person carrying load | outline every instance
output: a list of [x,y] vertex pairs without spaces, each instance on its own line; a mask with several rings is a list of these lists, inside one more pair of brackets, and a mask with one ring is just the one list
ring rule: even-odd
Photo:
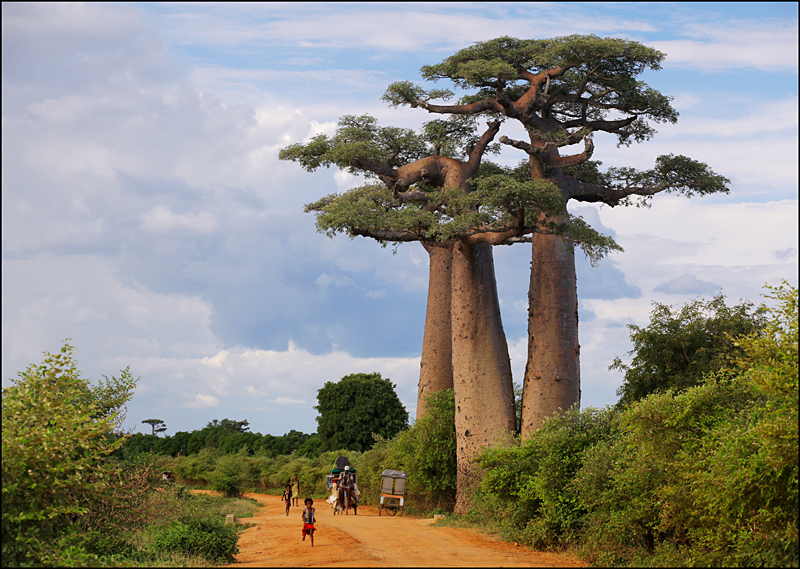
[[350,497],[351,499],[354,484],[352,475],[349,465],[346,465],[343,472],[340,474],[338,484],[338,500],[339,504],[344,506],[346,515],[350,514],[349,513]]

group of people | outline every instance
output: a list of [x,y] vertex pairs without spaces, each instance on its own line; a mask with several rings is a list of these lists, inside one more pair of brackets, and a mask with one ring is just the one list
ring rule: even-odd
[[[305,507],[302,513],[303,526],[302,531],[302,540],[305,541],[306,536],[309,534],[312,548],[314,546],[315,518],[315,509],[313,506],[313,499],[309,497],[304,500]],[[286,485],[282,498],[286,506],[286,514],[288,517],[292,501],[294,501],[294,506],[299,506],[300,487],[298,476],[295,474],[290,483]]]
[[[355,487],[355,480],[349,466],[345,466],[343,470],[340,474],[336,483],[336,488],[338,492],[337,499],[339,504],[343,506],[346,514],[348,513],[350,503]],[[302,514],[303,527],[302,530],[302,540],[305,541],[306,535],[310,536],[311,545],[314,546],[314,537],[316,517],[312,498],[308,497],[304,500],[304,508]],[[286,515],[289,516],[291,506],[299,507],[300,491],[299,477],[295,474],[290,482],[286,486],[282,498],[285,504],[286,510]]]

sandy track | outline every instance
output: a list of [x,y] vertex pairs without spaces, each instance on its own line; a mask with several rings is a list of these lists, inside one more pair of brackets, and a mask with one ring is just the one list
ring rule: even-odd
[[384,515],[379,517],[377,509],[365,506],[359,507],[357,515],[333,515],[330,506],[322,500],[316,501],[317,517],[315,545],[312,549],[309,539],[301,541],[302,507],[292,507],[287,518],[281,497],[258,494],[245,494],[265,505],[256,512],[255,517],[242,520],[256,525],[244,531],[239,538],[240,552],[233,567],[252,566],[335,567],[339,566],[362,567],[491,566],[578,567],[586,565],[576,559],[562,554],[539,552],[496,540],[470,529],[429,527],[434,520]]

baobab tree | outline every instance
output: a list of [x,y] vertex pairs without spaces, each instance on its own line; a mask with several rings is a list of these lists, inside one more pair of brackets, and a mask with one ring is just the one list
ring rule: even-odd
[[482,157],[500,128],[500,122],[491,122],[479,138],[471,120],[436,121],[426,124],[421,135],[400,128],[380,128],[372,117],[345,116],[333,137],[318,135],[305,144],[295,144],[281,150],[280,158],[297,161],[310,171],[322,166],[336,165],[348,171],[365,173],[383,182],[328,196],[307,206],[306,211],[317,213],[317,228],[331,236],[340,233],[370,237],[382,242],[420,241],[430,256],[429,296],[421,367],[418,406],[424,408],[425,394],[452,386],[455,390],[458,467],[457,510],[466,510],[469,489],[478,477],[472,459],[501,434],[515,431],[514,399],[507,345],[499,310],[491,246],[538,231],[581,234],[587,248],[600,251],[610,241],[585,229],[580,220],[557,224],[548,220],[564,208],[558,190],[546,181],[516,180],[494,167],[476,179]]
[[[654,123],[676,122],[678,116],[669,98],[636,78],[646,70],[659,70],[664,53],[625,39],[577,35],[532,41],[503,37],[466,47],[438,64],[422,67],[421,76],[428,80],[450,79],[457,88],[471,91],[455,104],[445,104],[455,93],[441,89],[425,89],[405,80],[390,85],[383,98],[393,105],[405,105],[436,113],[460,116],[486,116],[489,120],[514,119],[528,132],[529,141],[512,140],[504,136],[498,141],[527,152],[531,180],[553,183],[561,193],[564,206],[551,222],[567,218],[566,204],[570,199],[611,205],[648,205],[650,197],[661,192],[676,192],[689,196],[728,191],[728,179],[716,174],[705,164],[683,156],[659,156],[653,169],[641,171],[630,168],[611,168],[602,173],[591,157],[594,149],[592,134],[601,131],[615,135],[620,145],[646,141],[655,134]],[[576,274],[572,242],[555,233],[531,233],[532,259],[529,295],[528,358],[523,385],[522,432],[524,437],[559,409],[568,408],[580,402],[580,379]],[[583,150],[562,156],[562,148],[583,144]]]

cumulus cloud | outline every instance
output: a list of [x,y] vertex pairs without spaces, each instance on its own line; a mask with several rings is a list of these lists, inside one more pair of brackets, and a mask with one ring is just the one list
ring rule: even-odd
[[695,275],[685,274],[658,285],[652,289],[657,292],[663,292],[669,294],[678,294],[682,295],[693,294],[712,294],[718,291],[721,287],[713,283],[699,279]]

